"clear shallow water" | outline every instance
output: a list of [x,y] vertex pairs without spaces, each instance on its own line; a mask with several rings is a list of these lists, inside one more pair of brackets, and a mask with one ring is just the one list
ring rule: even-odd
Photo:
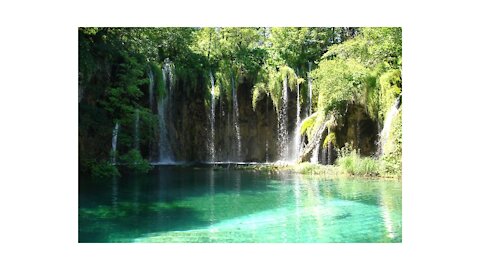
[[270,174],[239,170],[214,170],[210,168],[184,168],[177,166],[161,166],[147,176],[133,176],[95,182],[83,178],[79,186],[79,242],[254,242],[402,242],[402,213],[401,182],[389,181],[343,180],[327,180],[293,174]]

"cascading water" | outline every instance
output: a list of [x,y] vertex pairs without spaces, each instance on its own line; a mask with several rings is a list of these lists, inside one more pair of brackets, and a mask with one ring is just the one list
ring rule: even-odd
[[380,138],[378,142],[378,148],[377,155],[380,156],[383,154],[384,148],[389,136],[392,123],[393,120],[397,114],[398,114],[401,101],[401,94],[395,101],[392,106],[388,112],[384,122],[384,125],[382,130],[380,134]]
[[231,115],[231,110],[229,110],[225,108],[225,110],[227,110],[226,114],[227,122],[227,132],[225,132],[224,139],[225,143],[226,157],[227,162],[232,160],[232,145],[233,147],[231,135],[233,132],[232,133],[233,128],[231,122],[232,124]]
[[209,77],[210,75],[211,87],[211,102],[210,123],[210,138],[209,147],[210,161],[213,162],[215,161],[215,94],[214,92],[215,88],[215,84],[213,75],[210,71]]
[[[229,116],[227,112],[225,110],[225,104],[222,103],[226,101],[224,101],[226,97],[220,94],[218,103],[219,119],[223,119],[224,121],[220,121],[220,125],[223,124],[222,127],[224,128],[225,132],[223,132],[223,137],[222,135],[221,137],[222,133],[218,134],[217,136],[221,142],[219,145],[217,145],[219,151],[217,151],[217,159],[220,160],[228,160],[228,148],[229,150],[228,143],[228,133],[229,135],[228,128],[226,128],[226,127],[230,127],[229,122]],[[225,120],[224,119],[228,119],[225,127]]]
[[233,109],[234,110],[233,117],[233,123],[235,131],[236,139],[236,147],[237,145],[236,154],[236,160],[240,161],[241,145],[240,127],[239,124],[239,112],[237,96],[234,77],[233,78],[233,74],[231,78],[232,85],[232,89]]
[[[151,68],[149,68],[147,74],[149,80],[149,84],[148,88],[149,92],[149,108],[153,114],[154,112],[154,93],[155,79],[154,74]],[[154,150],[156,147],[156,142],[152,140],[152,141],[149,142],[149,160],[151,161],[155,160],[154,155],[156,151]]]
[[319,160],[318,161],[319,149],[320,145],[318,143],[317,145],[314,149],[312,153],[312,155],[310,161],[311,163],[318,164]]
[[154,92],[154,77],[153,73],[151,69],[149,69],[147,75],[148,75],[149,83],[149,107],[153,112],[153,108]]
[[310,116],[312,113],[312,81],[310,73],[311,73],[311,69],[312,63],[310,62],[308,62],[308,70],[309,68],[308,75],[308,104],[309,108],[308,112]]
[[[265,162],[267,162],[269,161],[269,157],[268,153],[269,149],[268,139],[265,135]],[[266,112],[267,126],[269,122],[268,120],[269,114],[268,98],[265,98],[266,102]]]
[[114,166],[116,163],[116,156],[117,142],[117,138],[119,130],[119,124],[117,121],[116,123],[113,130],[112,135],[112,149],[111,158],[111,162]]
[[135,111],[134,132],[134,148],[137,150],[139,150],[139,142],[140,138],[139,131],[139,111],[137,108]]
[[279,119],[278,120],[279,125],[278,134],[278,144],[279,154],[280,160],[286,161],[289,152],[288,139],[288,131],[287,127],[288,119],[288,81],[286,75],[283,80],[282,101],[280,112],[278,115]]
[[[290,158],[291,161],[295,161],[297,159],[300,149],[300,144],[301,140],[300,131],[301,122],[300,115],[301,110],[300,97],[300,85],[298,81],[298,75],[297,76],[296,74],[297,84],[297,89],[296,95],[297,93],[296,104],[296,119],[294,136],[292,154]],[[298,74],[298,69],[297,70],[297,74]]]
[[169,140],[168,139],[168,130],[166,122],[166,115],[168,106],[171,96],[172,92],[173,78],[173,74],[172,67],[170,61],[166,59],[162,68],[163,82],[165,91],[167,91],[166,95],[163,98],[159,98],[157,104],[159,124],[158,161],[160,163],[166,163],[173,162],[173,156]]

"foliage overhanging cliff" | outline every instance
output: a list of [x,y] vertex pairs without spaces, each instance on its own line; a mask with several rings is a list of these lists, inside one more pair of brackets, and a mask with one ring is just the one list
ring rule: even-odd
[[[158,141],[163,131],[172,149],[174,159],[180,161],[198,161],[207,160],[210,109],[213,101],[216,118],[214,143],[219,160],[255,161],[276,160],[281,146],[277,141],[284,86],[289,90],[285,116],[295,119],[295,107],[299,105],[302,121],[302,142],[304,146],[313,142],[312,138],[326,123],[319,148],[339,149],[348,143],[364,155],[373,155],[377,150],[378,136],[390,109],[402,93],[402,41],[401,28],[358,28],[344,27],[316,28],[298,27],[276,28],[257,27],[253,28],[79,28],[79,165],[82,173],[89,173],[114,155],[127,163],[138,164],[144,160],[154,161],[159,152]],[[393,169],[401,167],[401,109],[383,155]],[[112,153],[112,130],[117,122],[120,126],[116,151]],[[241,138],[242,146],[237,156],[233,155],[236,136]],[[290,135],[295,131],[294,120],[288,122],[286,128]],[[159,117],[165,117],[165,132],[159,128]],[[168,106],[161,107],[157,105],[168,98]],[[167,64],[171,70],[171,79],[165,72]],[[238,121],[238,129],[232,128],[233,121]],[[238,105],[238,120],[234,109]],[[306,153],[304,159],[310,158],[311,153]],[[139,141],[136,150],[136,137]],[[159,113],[160,107],[165,113]]]

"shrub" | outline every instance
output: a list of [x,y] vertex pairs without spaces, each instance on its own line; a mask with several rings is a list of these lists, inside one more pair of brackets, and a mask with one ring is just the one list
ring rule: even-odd
[[145,158],[144,160],[139,150],[133,149],[126,154],[120,157],[121,162],[136,173],[141,173],[143,174],[149,172],[152,168],[152,167],[148,162]]
[[98,179],[111,178],[116,176],[120,176],[120,174],[118,170],[115,165],[113,165],[107,161],[100,161],[102,162],[92,164],[91,169],[91,173],[93,178]]
[[390,175],[398,177],[401,177],[402,173],[402,110],[400,109],[399,113],[394,119],[392,123],[392,127],[390,133],[390,135],[385,145],[383,156],[381,157],[382,163],[382,174]]

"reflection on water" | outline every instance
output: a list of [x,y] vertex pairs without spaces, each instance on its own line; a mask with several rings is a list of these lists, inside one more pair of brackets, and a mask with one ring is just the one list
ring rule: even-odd
[[114,211],[117,211],[118,203],[118,179],[115,175],[112,180],[112,196],[111,194],[112,202],[112,207]]
[[79,242],[402,242],[401,182],[349,180],[328,180],[292,174],[268,174],[239,170],[215,170],[208,168],[161,167],[148,176],[133,176],[112,179],[110,183],[100,183],[84,179],[80,181],[79,230]]
[[300,221],[301,223],[300,214],[301,197],[300,184],[300,180],[298,176],[295,176],[294,179],[294,185],[295,205],[295,234],[298,238],[298,236],[300,232]]
[[215,202],[214,204],[215,194],[215,178],[214,170],[210,170],[210,179],[209,183],[210,189],[209,197],[210,201],[210,219],[209,217],[210,225],[211,225],[214,223],[215,219],[215,214],[214,216],[215,210],[215,206],[214,208]]
[[[396,236],[397,231],[400,230],[400,234],[401,232],[401,226],[400,228],[396,228],[395,226],[394,217],[392,217],[392,214],[394,214],[396,205],[395,206],[395,202],[392,200],[401,200],[401,198],[394,198],[390,196],[387,192],[384,187],[381,191],[380,194],[380,201],[379,203],[382,210],[383,224],[384,222],[385,229],[387,233],[387,237],[393,240]],[[401,209],[398,210],[400,211],[396,211],[396,215],[401,215]]]

